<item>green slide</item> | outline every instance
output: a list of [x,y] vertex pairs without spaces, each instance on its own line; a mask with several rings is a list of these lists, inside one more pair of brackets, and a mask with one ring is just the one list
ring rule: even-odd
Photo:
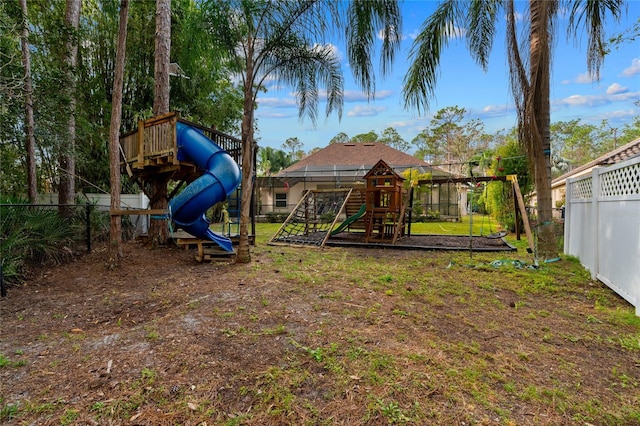
[[335,235],[341,232],[351,224],[362,217],[366,212],[366,204],[362,204],[358,212],[355,214],[347,218],[344,222],[340,224],[340,226],[331,232],[331,235]]

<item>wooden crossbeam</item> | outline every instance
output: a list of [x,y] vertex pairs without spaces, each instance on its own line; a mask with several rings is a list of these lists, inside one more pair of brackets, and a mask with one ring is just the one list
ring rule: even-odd
[[434,184],[457,183],[474,183],[481,182],[500,181],[504,181],[508,180],[508,176],[480,176],[476,177],[471,177],[449,178],[438,178],[418,180],[417,184],[421,185],[426,184]]

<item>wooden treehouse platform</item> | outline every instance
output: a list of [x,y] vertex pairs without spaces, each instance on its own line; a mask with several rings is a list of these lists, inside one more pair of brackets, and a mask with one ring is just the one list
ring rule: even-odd
[[176,124],[180,122],[199,129],[206,136],[230,154],[237,164],[241,164],[241,140],[213,129],[179,118],[179,113],[171,112],[166,114],[139,121],[137,130],[125,134],[120,137],[123,158],[121,165],[130,178],[145,180],[152,179],[156,176],[170,174],[170,179],[191,182],[202,174],[195,164],[187,161],[179,161],[178,156],[178,149],[176,133]]

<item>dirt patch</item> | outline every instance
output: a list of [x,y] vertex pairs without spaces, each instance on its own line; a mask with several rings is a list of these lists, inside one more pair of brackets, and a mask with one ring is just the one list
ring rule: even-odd
[[[573,266],[561,262],[535,274],[513,268],[450,266],[467,259],[456,254],[357,248],[307,249],[265,246],[254,248],[252,264],[238,265],[227,262],[196,263],[192,252],[172,248],[146,249],[138,243],[128,243],[120,269],[106,269],[104,248],[61,267],[44,270],[23,286],[9,288],[9,295],[0,301],[1,330],[0,353],[5,361],[0,370],[0,419],[5,424],[398,424],[640,424],[640,375],[639,326],[616,312],[629,312],[629,306],[603,286],[575,273]],[[475,257],[486,265],[491,258]]]

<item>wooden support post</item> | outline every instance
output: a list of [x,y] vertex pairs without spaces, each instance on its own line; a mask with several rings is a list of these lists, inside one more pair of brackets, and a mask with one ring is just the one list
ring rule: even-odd
[[529,247],[532,252],[534,251],[534,245],[533,238],[523,198],[517,179],[517,175],[510,175],[506,178],[512,182],[515,191],[519,209],[522,216],[524,226],[526,235],[528,240]]
[[396,225],[393,237],[392,244],[395,244],[402,233],[403,228],[405,223],[404,218],[406,211],[409,206],[409,203],[412,198],[411,193],[412,195],[413,188],[411,185],[409,189],[405,195],[405,199],[401,207],[399,219]]
[[521,234],[519,221],[520,217],[521,217],[517,199],[516,191],[514,186],[512,184],[512,195],[514,199],[514,204],[515,224],[514,222],[515,228],[516,238],[519,242],[521,239]]
[[139,168],[144,168],[144,121],[140,120],[138,123],[138,131],[137,135],[138,149],[138,157],[137,162],[135,166]]

